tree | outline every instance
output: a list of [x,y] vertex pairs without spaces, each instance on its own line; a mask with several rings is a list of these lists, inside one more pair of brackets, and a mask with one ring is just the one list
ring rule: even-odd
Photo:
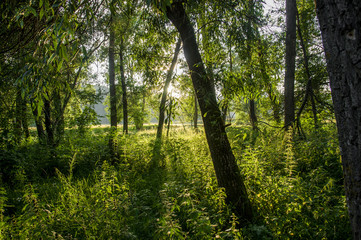
[[121,101],[123,112],[123,133],[128,134],[128,127],[129,123],[128,114],[128,95],[127,90],[129,83],[129,77],[127,80],[125,75],[126,59],[125,55],[127,46],[131,45],[131,36],[134,31],[138,30],[135,25],[136,20],[139,17],[135,14],[139,9],[137,5],[138,0],[133,0],[131,1],[119,2],[119,13],[117,17],[117,29],[116,33],[118,34],[117,39],[120,39],[119,44],[119,61],[120,77],[122,97]]
[[234,206],[236,214],[243,220],[252,220],[252,210],[244,183],[230,146],[225,130],[225,126],[217,103],[213,81],[207,74],[201,57],[199,51],[193,27],[189,19],[181,2],[176,1],[170,6],[166,7],[166,12],[167,16],[177,29],[182,39],[184,54],[190,71],[193,84],[195,90],[202,115],[206,136],[219,186],[224,188],[227,196],[227,202]]
[[285,64],[286,68],[285,71],[284,92],[285,114],[285,122],[284,122],[286,129],[294,123],[295,119],[295,112],[294,93],[295,71],[296,42],[296,15],[297,11],[296,0],[286,0],[286,41]]
[[168,93],[168,89],[171,82],[173,76],[173,72],[176,65],[181,44],[181,40],[180,37],[177,41],[172,62],[170,67],[167,73],[166,80],[165,82],[161,100],[159,110],[159,119],[156,138],[159,142],[161,140],[162,136],[163,124],[164,126],[165,113],[166,101]]
[[110,24],[109,41],[108,57],[109,59],[109,82],[110,104],[110,125],[111,129],[110,136],[111,134],[109,141],[110,151],[111,151],[113,155],[115,150],[115,145],[114,134],[116,133],[117,129],[117,100],[116,95],[115,74],[115,62],[114,58],[115,38],[115,32],[114,27],[113,16],[111,16]]
[[361,239],[361,150],[361,61],[361,17],[360,13],[361,7],[361,2],[357,0],[316,0],[317,12],[320,25],[330,81],[337,125],[344,177],[345,190],[350,220],[354,239]]

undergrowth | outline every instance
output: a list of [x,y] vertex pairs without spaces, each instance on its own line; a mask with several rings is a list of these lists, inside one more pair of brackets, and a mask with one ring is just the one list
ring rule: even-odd
[[115,165],[110,164],[110,154],[107,147],[107,129],[94,128],[80,135],[75,130],[68,130],[65,139],[58,148],[51,150],[32,139],[13,150],[3,151],[0,155],[2,163],[6,162],[7,171],[1,171],[2,181],[0,188],[0,239],[351,239],[342,183],[342,172],[335,131],[332,126],[326,125],[317,131],[301,139],[295,135],[264,128],[257,134],[247,127],[228,128],[228,133],[233,151],[241,170],[255,214],[255,221],[239,230],[237,218],[226,204],[224,191],[217,187],[217,182],[205,137],[202,132],[194,132],[190,129],[180,131],[172,131],[170,137],[164,139],[158,166],[151,164],[155,135],[154,130],[134,132],[126,136],[118,135],[117,148],[119,159]]

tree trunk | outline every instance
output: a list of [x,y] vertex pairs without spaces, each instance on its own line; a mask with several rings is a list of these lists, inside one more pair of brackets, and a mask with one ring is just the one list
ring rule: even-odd
[[146,92],[144,88],[143,87],[142,94],[142,110],[141,123],[138,125],[137,130],[141,130],[143,127],[145,119],[145,105],[146,101],[145,98]]
[[109,142],[110,152],[113,158],[115,157],[115,136],[117,129],[117,101],[116,96],[115,75],[115,68],[114,53],[115,41],[114,24],[112,18],[111,21],[110,27],[109,46],[108,54],[109,62],[109,82],[110,104],[110,126],[111,126]]
[[120,52],[119,51],[120,63],[120,70],[121,78],[122,92],[122,96],[123,114],[123,133],[128,134],[128,112],[127,93],[127,88],[124,70],[123,50],[124,47],[123,40],[124,39],[121,39]]
[[50,101],[46,99],[44,99],[44,106],[45,124],[46,137],[47,143],[48,145],[53,147],[55,145],[54,138],[54,132],[52,124],[51,115],[51,110]]
[[19,88],[16,93],[16,103],[15,114],[14,131],[16,143],[20,143],[22,136],[22,100],[21,91]]
[[25,136],[27,140],[30,136],[29,126],[28,122],[27,105],[26,99],[22,98],[22,105],[21,103],[22,111],[22,125],[23,131],[25,135]]
[[[54,143],[56,147],[59,143],[65,131],[65,126],[64,111],[66,107],[66,105],[64,106],[64,110],[63,111],[63,107],[61,99],[61,96],[59,90],[55,90],[54,95],[54,101],[53,99],[54,105],[54,110],[55,118],[54,116],[52,122],[53,126],[52,126],[54,133]],[[67,104],[68,103],[64,101],[64,104]]]
[[257,120],[256,110],[255,101],[252,99],[250,99],[249,102],[249,112],[250,120],[253,130],[257,130],[258,129],[257,125],[258,119]]
[[175,50],[172,62],[170,68],[167,73],[166,79],[163,91],[159,109],[159,120],[158,125],[156,138],[160,140],[162,138],[162,134],[165,116],[165,107],[169,84],[171,83],[173,72],[176,65],[181,44],[181,39],[180,37],[177,41]]
[[194,113],[193,117],[194,129],[196,129],[197,131],[198,127],[198,103],[196,93],[194,93]]
[[235,213],[239,216],[241,221],[246,220],[251,220],[253,215],[251,206],[244,183],[230,146],[225,129],[224,123],[217,103],[213,81],[207,75],[199,51],[193,27],[183,7],[182,3],[176,2],[167,8],[167,15],[180,33],[183,43],[184,54],[190,71],[193,84],[195,90],[202,115],[206,136],[212,159],[219,186],[225,189],[227,202],[235,207]]
[[224,103],[222,107],[222,117],[224,124],[226,124],[228,111],[228,101],[224,102]]
[[116,97],[115,76],[115,69],[114,52],[114,48],[115,36],[113,23],[111,23],[109,41],[109,50],[108,54],[109,60],[109,81],[110,101],[110,121],[111,127],[113,127],[117,128],[117,116],[116,101]]
[[321,30],[331,87],[339,138],[339,142],[342,160],[346,198],[352,229],[354,239],[361,239],[361,136],[361,35],[361,1],[357,0],[316,0],[317,12]]
[[286,0],[286,41],[285,64],[285,75],[284,90],[285,112],[285,127],[286,129],[293,124],[295,120],[294,93],[295,69],[296,44],[296,15],[297,11],[296,4],[296,0]]
[[169,112],[167,117],[168,121],[167,126],[167,131],[166,135],[168,139],[169,135],[169,134],[172,117],[173,105],[173,99],[171,98],[169,102]]
[[42,122],[40,118],[42,117],[40,116],[38,116],[38,107],[33,101],[32,104],[32,111],[36,127],[38,136],[39,142],[44,142],[45,138],[45,134]]

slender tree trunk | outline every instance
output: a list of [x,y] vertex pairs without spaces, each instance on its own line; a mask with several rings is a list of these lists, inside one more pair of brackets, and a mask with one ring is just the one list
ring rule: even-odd
[[193,117],[194,129],[196,129],[197,131],[198,127],[198,103],[196,93],[194,93],[194,113]]
[[[54,143],[56,147],[59,144],[60,140],[63,135],[65,131],[65,128],[64,111],[66,107],[65,105],[64,110],[63,109],[60,92],[57,90],[55,90],[54,95],[54,110],[55,116],[53,121],[52,119],[52,122],[53,126],[52,126],[54,133]],[[64,105],[68,103],[64,101]]]
[[277,98],[273,91],[271,86],[269,86],[267,92],[268,95],[271,102],[273,114],[273,117],[276,122],[279,123],[281,122],[280,113],[280,109],[281,111],[279,104],[277,102]]
[[47,143],[48,145],[53,147],[55,145],[54,140],[54,130],[52,125],[51,114],[51,110],[50,101],[46,99],[44,99],[44,106],[45,124],[45,132],[46,130]]
[[115,75],[115,69],[114,52],[114,48],[115,36],[113,23],[111,23],[110,31],[109,44],[109,50],[108,54],[109,60],[109,76],[110,106],[110,114],[111,114],[110,118],[111,127],[117,128],[117,117],[116,100],[116,96]]
[[123,39],[121,39],[120,52],[119,51],[120,63],[120,70],[121,78],[122,92],[122,96],[123,114],[123,133],[128,134],[128,111],[127,92],[127,88],[124,70],[124,65],[123,52],[124,46]]
[[45,138],[45,134],[43,126],[41,119],[41,116],[38,116],[38,106],[34,103],[32,103],[33,107],[32,106],[32,111],[36,127],[38,136],[39,142],[44,142]]
[[295,119],[295,112],[294,93],[295,71],[296,42],[296,15],[297,11],[296,4],[296,0],[286,0],[286,41],[285,64],[285,75],[284,90],[285,112],[285,127],[286,129],[294,123]]
[[141,124],[139,125],[139,129],[136,130],[141,130],[143,127],[145,119],[145,105],[146,101],[145,96],[146,98],[146,92],[144,88],[142,91],[142,109]]
[[226,124],[228,111],[228,102],[227,102],[223,104],[222,109],[222,117],[224,124]]
[[361,239],[361,132],[361,31],[361,1],[357,0],[316,0],[317,12],[321,30],[331,87],[339,138],[339,142],[342,160],[346,198],[352,229],[354,239]]
[[162,96],[159,109],[159,120],[158,125],[156,138],[159,140],[162,138],[162,134],[165,116],[165,106],[168,92],[168,88],[171,82],[173,74],[174,69],[176,65],[180,49],[181,43],[181,39],[180,37],[177,41],[175,50],[174,54],[170,68],[167,73],[165,84],[163,90]]
[[[208,77],[202,60],[199,51],[193,27],[183,7],[182,3],[176,2],[167,8],[167,15],[178,30],[182,38],[184,54],[190,71],[193,84],[198,100],[202,115],[206,136],[210,151],[219,186],[225,189],[227,202],[235,207],[235,213],[239,216],[241,221],[246,220],[251,220],[253,215],[251,206],[243,180],[233,154],[229,143],[220,111],[217,102],[214,87],[213,80]],[[244,222],[240,224],[246,224]]]
[[315,102],[313,88],[309,89],[311,90],[310,94],[312,110],[313,114],[314,122],[315,129],[319,128],[318,127],[318,117],[317,110]]
[[22,136],[22,100],[21,91],[19,88],[18,91],[16,93],[16,103],[15,114],[14,131],[16,142],[16,143],[20,143]]
[[169,112],[167,118],[168,118],[167,131],[166,135],[168,139],[169,135],[170,128],[172,117],[173,105],[173,101],[172,97],[169,101]]
[[256,110],[255,101],[252,99],[250,99],[249,102],[249,112],[250,120],[253,130],[257,130],[258,129],[257,125],[258,119],[257,120]]
[[[248,72],[247,76],[249,80],[249,81],[253,81],[253,73],[254,71],[252,63],[253,50],[251,44],[253,42],[256,40],[254,35],[252,33],[252,29],[254,28],[251,23],[253,23],[251,18],[249,18],[248,21],[246,29],[246,38],[247,60],[247,64],[250,69]],[[254,97],[252,96],[249,100],[249,114],[250,120],[253,130],[257,130],[257,120],[255,102]],[[249,0],[247,1],[248,5],[248,16],[252,16],[254,9],[254,2],[253,0]],[[253,89],[252,88],[251,93],[253,95],[254,91],[257,91],[257,89]],[[258,28],[253,30],[258,31]]]
[[30,136],[28,120],[27,107],[27,103],[25,99],[23,97],[21,103],[22,113],[22,125],[23,131],[25,135],[25,136],[27,140]]
[[113,158],[115,157],[115,139],[114,139],[117,129],[117,100],[116,96],[115,75],[115,64],[114,55],[115,41],[114,24],[112,18],[111,20],[110,28],[109,43],[108,57],[109,59],[109,82],[110,104],[110,126],[111,126],[109,142],[110,151]]

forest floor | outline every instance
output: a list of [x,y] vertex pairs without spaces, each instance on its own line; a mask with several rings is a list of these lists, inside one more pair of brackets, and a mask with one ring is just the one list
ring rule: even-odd
[[247,126],[226,128],[238,164],[241,170],[255,214],[255,220],[244,228],[237,228],[237,218],[226,204],[224,192],[218,187],[206,140],[203,131],[195,131],[189,128],[173,128],[168,137],[164,138],[160,159],[157,165],[151,164],[155,137],[155,129],[133,131],[127,136],[119,134],[117,138],[117,150],[119,158],[115,165],[111,165],[109,159],[107,128],[91,128],[88,132],[80,134],[76,129],[67,130],[63,141],[55,150],[37,143],[35,136],[17,147],[3,151],[0,155],[2,182],[0,186],[0,239],[351,239],[350,230],[343,189],[342,171],[335,128],[334,124],[325,124],[322,128],[302,138],[266,127],[255,133]]

